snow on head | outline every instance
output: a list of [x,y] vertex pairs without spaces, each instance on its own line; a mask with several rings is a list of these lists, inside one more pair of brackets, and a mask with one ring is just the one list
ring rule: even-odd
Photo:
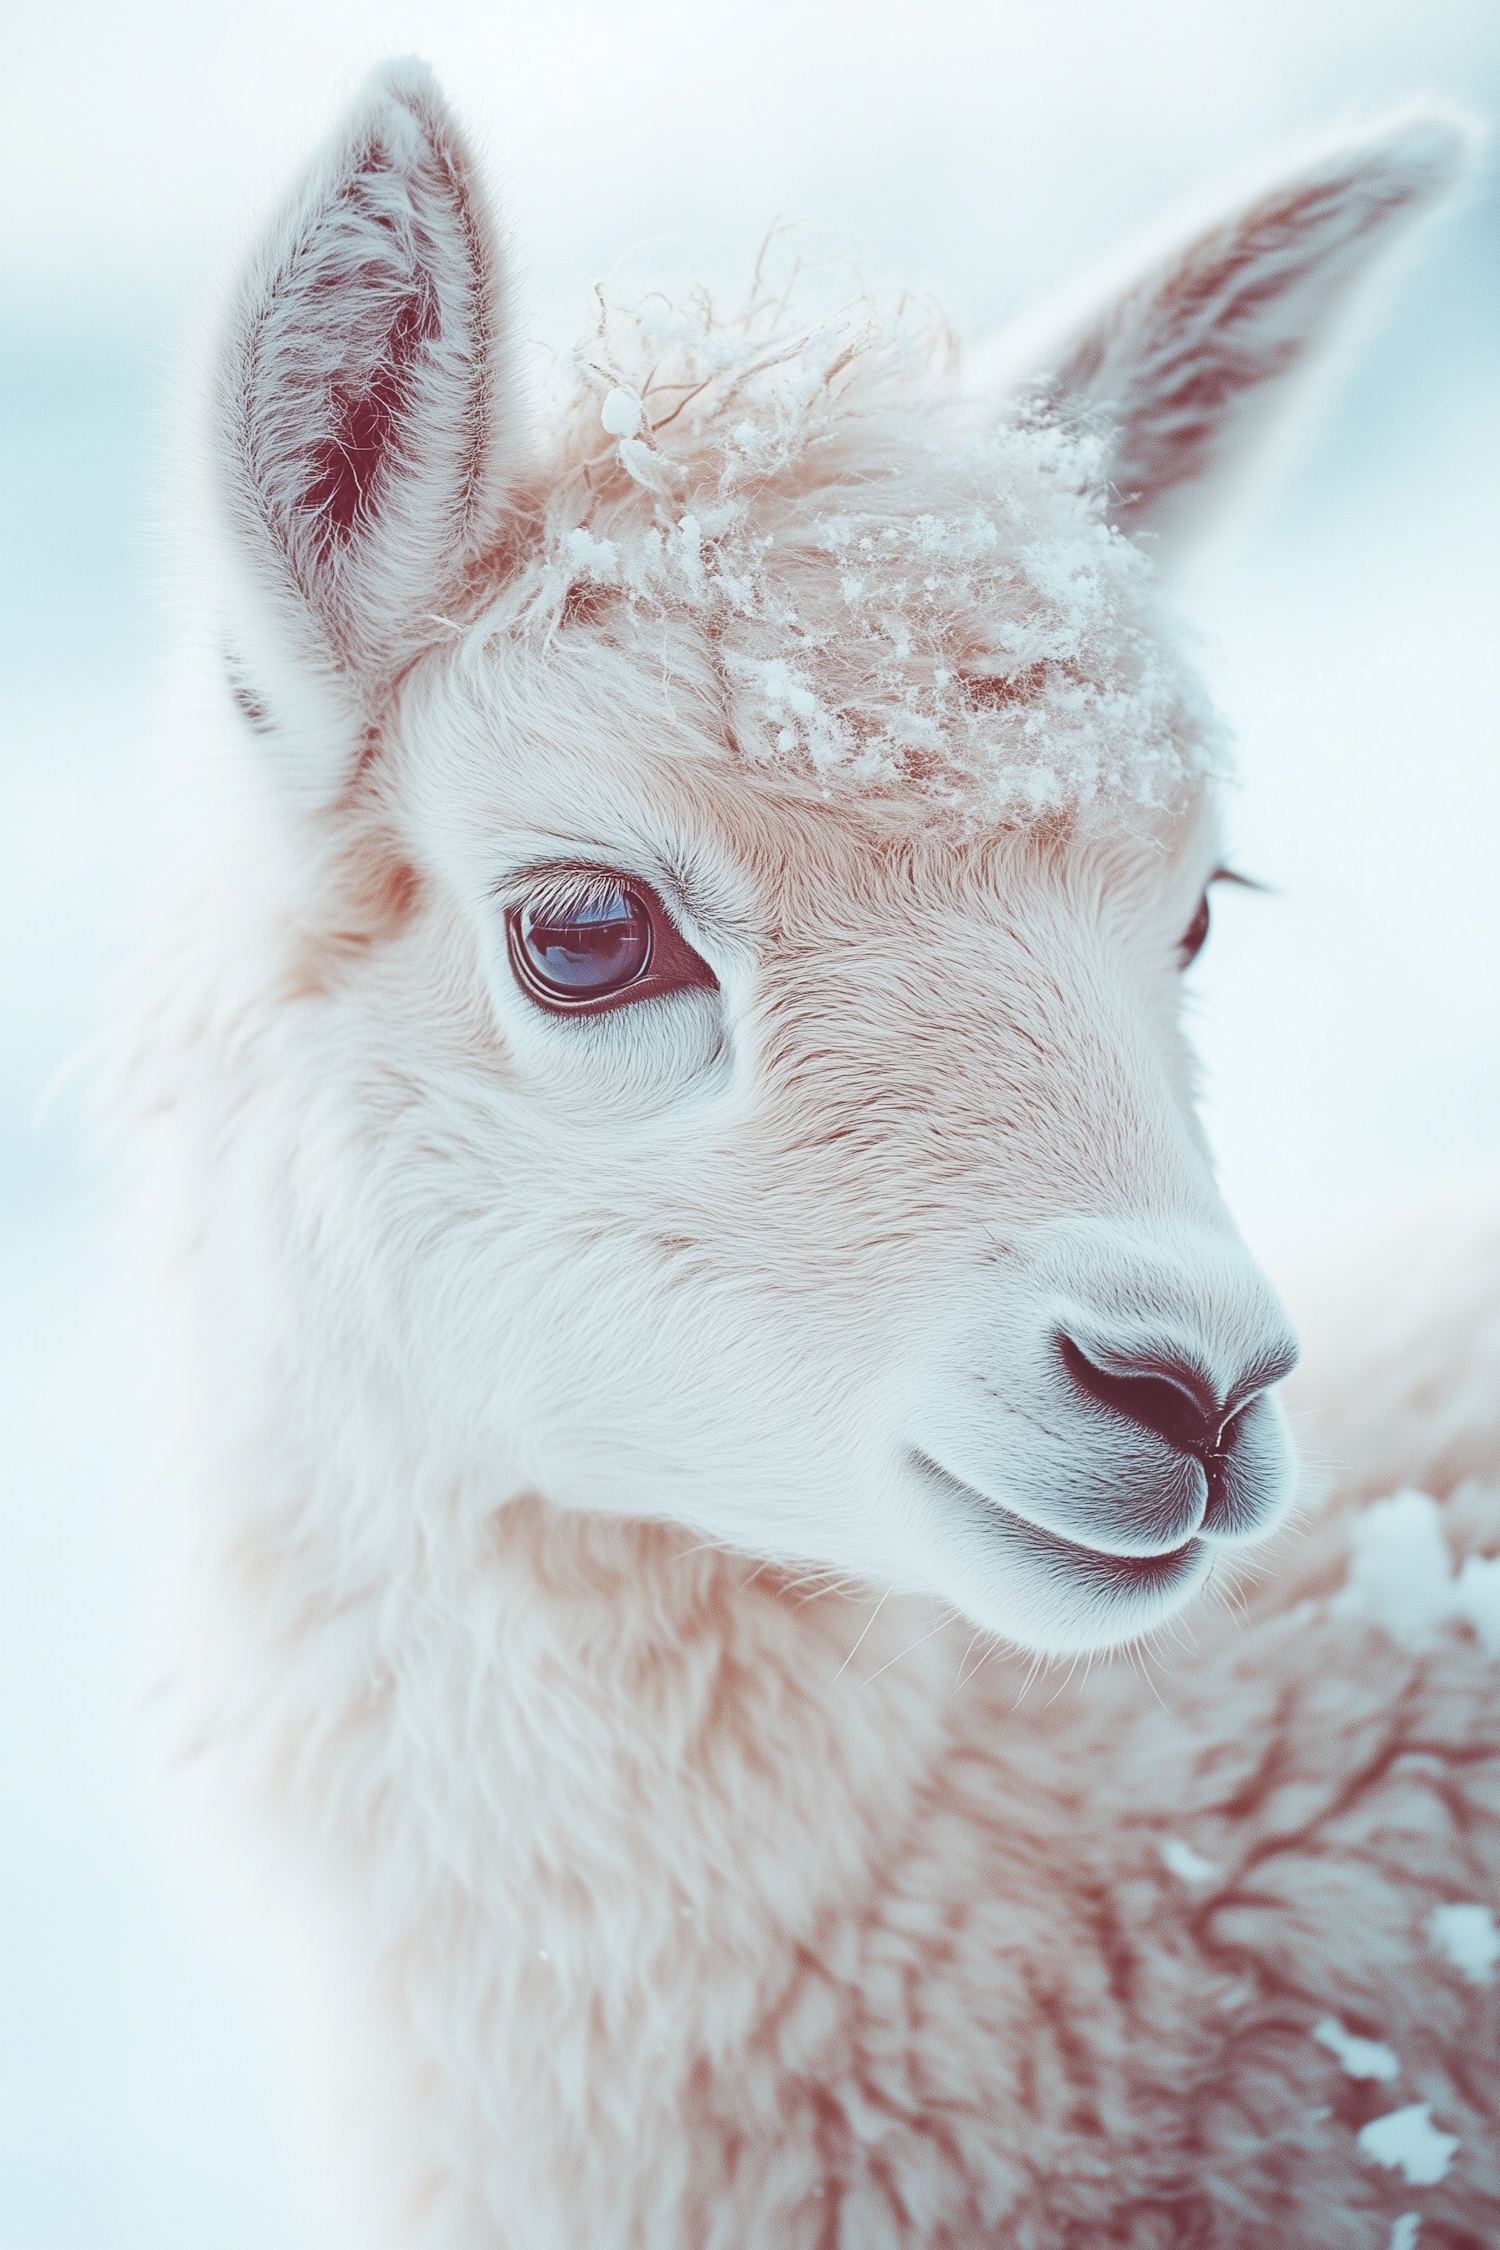
[[623,438],[635,436],[639,430],[643,416],[642,404],[632,391],[616,387],[604,399],[600,415],[602,427],[612,436]]
[[761,289],[742,318],[720,322],[702,294],[677,307],[656,294],[634,309],[602,298],[597,332],[562,370],[561,438],[527,613],[552,628],[586,590],[595,620],[610,595],[632,617],[692,616],[711,644],[737,748],[749,767],[832,794],[855,790],[1006,821],[1122,804],[1140,818],[1180,808],[1223,759],[1223,740],[1196,682],[1161,627],[1148,557],[1109,523],[1102,444],[1033,398],[1002,412],[971,399],[939,364],[952,339],[906,307],[885,315],[866,297],[821,323],[796,325],[784,295]]
[[1414,2104],[1370,2121],[1357,2135],[1356,2144],[1363,2156],[1388,2169],[1400,2168],[1408,2184],[1434,2185],[1444,2177],[1460,2144],[1458,2137],[1444,2133],[1432,2124],[1429,2104]]
[[1461,1904],[1439,1905],[1428,1918],[1427,1929],[1431,1944],[1472,1983],[1486,1985],[1493,1983],[1495,1964],[1500,1958],[1500,1939],[1491,1909],[1483,1904]]

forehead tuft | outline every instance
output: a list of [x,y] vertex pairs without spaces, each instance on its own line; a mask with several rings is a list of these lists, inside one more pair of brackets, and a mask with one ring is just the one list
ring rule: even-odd
[[1226,760],[1223,732],[1160,616],[1149,558],[1107,520],[1106,448],[1099,432],[1067,422],[1041,392],[999,408],[964,393],[949,332],[923,308],[884,310],[866,295],[817,323],[798,324],[783,295],[759,294],[737,319],[719,321],[705,295],[624,305],[601,293],[597,330],[559,370],[552,453],[538,498],[538,540],[506,610],[522,629],[552,634],[617,611],[693,622],[709,643],[735,747],[751,773],[831,799],[852,797],[968,824],[1181,812]]

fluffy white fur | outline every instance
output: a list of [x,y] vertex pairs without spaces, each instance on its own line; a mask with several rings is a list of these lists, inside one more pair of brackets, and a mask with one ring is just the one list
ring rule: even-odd
[[[210,646],[230,663],[197,725],[217,745],[220,811],[163,947],[128,1078],[193,1407],[179,1695],[191,1734],[323,1905],[347,2239],[436,2250],[1312,2243],[1375,2249],[1418,2192],[1360,2154],[1359,2127],[1418,2096],[1459,2152],[1420,2194],[1431,2241],[1481,2243],[1499,2221],[1491,2001],[1421,1936],[1432,1907],[1493,1897],[1496,1711],[1488,1666],[1457,1625],[1434,1652],[1382,1647],[1380,1622],[1331,1606],[1344,1532],[1284,1546],[1247,1612],[1200,1606],[1153,1682],[1123,1663],[1021,1696],[1029,1657],[1089,1655],[1152,1632],[1262,1540],[1292,1503],[1287,1324],[1216,1197],[1177,1014],[1177,945],[1217,864],[1212,788],[1224,751],[1128,526],[1135,492],[1152,525],[1229,464],[1366,258],[1457,175],[1464,139],[1438,119],[1355,136],[1205,233],[1006,404],[945,369],[941,348],[866,303],[819,323],[760,293],[741,320],[605,306],[538,438],[505,387],[503,299],[467,159],[423,71],[387,68],[270,233],[231,305],[213,382]],[[510,973],[503,917],[561,871],[592,866],[650,885],[715,980],[582,1019],[543,1013]],[[1116,1385],[1164,1363],[1243,1411],[1214,1475],[1072,1374],[1060,1340]],[[1400,2082],[1345,2077],[1327,2021],[1395,2052]],[[1434,1416],[1416,1404],[1399,1473],[1447,1492]],[[1500,1534],[1474,1482],[1449,1507],[1456,1549]],[[1319,1436],[1336,1452],[1367,1378],[1356,1368]],[[1383,1482],[1378,1450],[1349,1464],[1351,1492]]]

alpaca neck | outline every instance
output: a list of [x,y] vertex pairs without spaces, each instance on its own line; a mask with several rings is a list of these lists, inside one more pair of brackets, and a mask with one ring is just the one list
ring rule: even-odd
[[515,1901],[527,1934],[543,1899],[570,1925],[602,1916],[612,1927],[626,1889],[643,1914],[712,1918],[715,1898],[801,1926],[832,1896],[856,1895],[904,1817],[941,1747],[953,1662],[929,1602],[817,1590],[743,1558],[704,1549],[684,1530],[559,1511],[525,1499],[492,1519],[483,1566],[469,1574],[458,1633],[412,1616],[392,1694],[402,1737],[414,1747],[411,1800],[445,1844],[449,1871],[493,1899],[498,1885]]

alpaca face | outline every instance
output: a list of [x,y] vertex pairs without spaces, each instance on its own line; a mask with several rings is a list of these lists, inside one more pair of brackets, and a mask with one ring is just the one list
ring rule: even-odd
[[[493,262],[462,152],[428,87],[406,67],[389,74],[304,189],[242,288],[219,388],[228,637],[266,771],[281,776],[261,907],[225,941],[247,959],[266,1036],[218,1066],[238,1083],[296,1340],[284,1353],[355,1449],[399,1429],[391,1450],[486,1517],[527,1489],[563,1506],[677,1520],[699,1537],[941,1597],[980,1625],[1044,1652],[1099,1648],[1148,1629],[1286,1510],[1295,1470],[1274,1387],[1295,1356],[1285,1322],[1221,1208],[1194,1113],[1177,992],[1217,861],[1214,726],[1173,653],[1140,552],[1108,518],[1109,467],[1076,414],[963,400],[901,342],[716,331],[636,360],[604,334],[544,456],[511,426]],[[1222,268],[1223,321],[1196,329],[1200,400],[1222,356],[1218,419],[1194,421],[1149,378],[1184,298],[1180,271],[1108,312],[1117,411],[1148,523],[1229,452],[1240,389],[1280,376],[1346,279],[1375,160],[1357,146],[1315,219],[1317,288],[1292,264],[1279,295],[1209,235],[1195,304]],[[1413,204],[1433,164],[1407,151]],[[1264,200],[1240,232],[1267,236]]]
[[[485,1465],[566,1505],[677,1519],[703,1536],[889,1583],[931,1587],[980,1622],[1036,1646],[1070,1650],[1143,1629],[1203,1578],[1217,1554],[1263,1532],[1288,1502],[1293,1464],[1271,1385],[1292,1359],[1285,1324],[1222,1213],[1193,1116],[1179,1016],[1180,946],[1216,861],[1205,808],[1193,805],[1140,838],[909,833],[857,810],[759,788],[690,726],[664,726],[654,656],[585,630],[538,649],[493,641],[412,677],[364,818],[413,873],[404,925],[337,973],[343,1034],[387,1114],[379,1168],[344,1250],[348,1286],[390,1247],[378,1299],[401,1307],[407,1379],[466,1484],[493,1493]],[[591,897],[635,896],[618,944],[628,967],[648,942],[670,971],[590,1010],[560,1009],[516,954],[528,903]],[[614,723],[581,734],[567,723],[595,669],[613,685]]]

